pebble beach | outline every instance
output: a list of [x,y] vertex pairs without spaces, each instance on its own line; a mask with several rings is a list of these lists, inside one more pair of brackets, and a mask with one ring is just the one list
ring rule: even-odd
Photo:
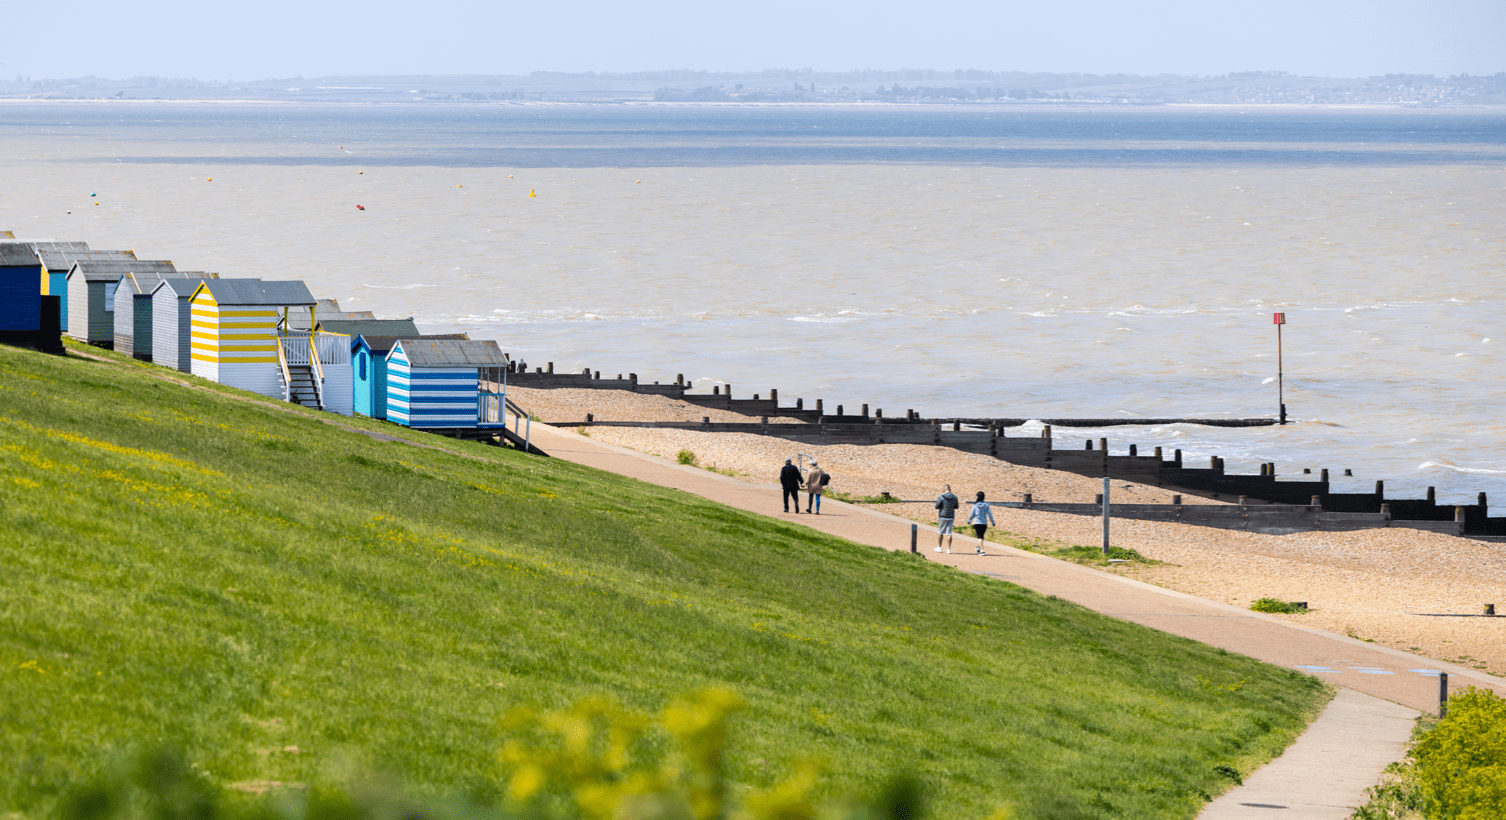
[[[1356,531],[1265,535],[1171,523],[1114,520],[1112,541],[1159,564],[1119,563],[1108,570],[1179,591],[1241,607],[1265,597],[1309,603],[1307,614],[1275,616],[1499,675],[1506,672],[1506,618],[1477,617],[1486,602],[1506,605],[1506,546],[1404,528]],[[1038,502],[1091,503],[1101,490],[1101,480],[1063,472],[1012,465],[987,456],[938,447],[902,444],[816,446],[768,436],[654,428],[592,427],[584,430],[593,439],[668,458],[689,450],[698,465],[757,483],[774,483],[786,457],[816,461],[833,476],[830,490],[857,501],[887,493],[901,502],[875,505],[884,511],[934,525],[933,500],[948,483],[966,503],[981,489],[990,501],[1020,501],[1027,492]],[[508,395],[544,423],[580,422],[588,412],[603,421],[689,421],[752,422],[758,419],[729,411],[713,410],[664,397],[609,390],[511,388]],[[1099,544],[1102,525],[1098,518],[994,507],[1000,542],[1019,540],[1062,546]],[[1112,501],[1126,503],[1170,503],[1173,490],[1114,480]],[[1183,493],[1185,504],[1223,503]]]

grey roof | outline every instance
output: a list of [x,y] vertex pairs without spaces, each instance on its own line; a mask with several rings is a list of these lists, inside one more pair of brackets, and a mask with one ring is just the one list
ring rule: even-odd
[[179,298],[185,298],[192,295],[200,282],[213,278],[217,278],[218,274],[208,273],[186,273],[180,276],[164,278],[151,290],[152,294],[165,288]]
[[85,260],[75,262],[67,275],[71,279],[76,275],[83,275],[86,281],[115,281],[130,273],[176,273],[173,263],[166,261],[145,261],[123,259],[103,261]]
[[91,250],[87,249],[80,250],[52,249],[40,246],[46,243],[38,243],[37,253],[41,258],[43,266],[50,271],[67,271],[75,261],[118,261],[136,259],[134,251]]
[[436,334],[408,336],[393,336],[361,334],[353,338],[353,348],[355,338],[364,338],[367,345],[374,354],[386,355],[399,340],[409,339],[458,340],[468,340],[468,336],[465,332],[455,334]]
[[155,291],[162,281],[172,279],[195,279],[201,282],[209,277],[201,273],[195,273],[171,271],[146,271],[144,272],[133,272],[126,274],[122,281],[124,286],[133,294],[142,295],[148,295]]
[[37,267],[40,263],[36,254],[29,244],[22,243],[0,243],[0,267]]
[[494,340],[447,340],[425,339],[403,339],[398,342],[403,349],[411,365],[423,367],[506,366],[508,359]]
[[372,334],[388,335],[401,338],[413,338],[421,335],[411,318],[382,320],[320,319],[320,329],[326,332],[347,334],[353,337]]
[[299,280],[275,281],[264,281],[257,279],[209,279],[204,282],[217,304],[225,305],[313,306],[316,302],[306,285]]

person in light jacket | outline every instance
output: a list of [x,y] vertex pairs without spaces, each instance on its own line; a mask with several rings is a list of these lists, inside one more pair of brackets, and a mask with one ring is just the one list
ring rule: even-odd
[[990,506],[985,500],[985,492],[979,491],[976,495],[976,500],[971,509],[968,522],[973,528],[975,534],[979,540],[975,553],[981,555],[986,554],[983,548],[986,532],[990,525],[995,525]]
[[817,462],[812,461],[810,471],[806,474],[805,489],[808,495],[807,513],[820,514],[820,503],[824,487],[828,482],[827,475],[819,466]]

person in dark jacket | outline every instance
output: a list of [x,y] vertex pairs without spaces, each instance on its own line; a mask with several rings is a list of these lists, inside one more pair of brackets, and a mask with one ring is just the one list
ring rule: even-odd
[[945,485],[945,490],[935,503],[938,519],[938,545],[935,549],[936,552],[942,552],[942,545],[945,540],[947,553],[951,553],[951,542],[956,511],[960,503],[958,498],[952,491],[950,485]]
[[780,483],[783,491],[782,495],[785,513],[790,512],[790,501],[794,500],[796,514],[800,513],[800,493],[804,479],[798,467],[794,466],[791,459],[787,459],[780,473]]

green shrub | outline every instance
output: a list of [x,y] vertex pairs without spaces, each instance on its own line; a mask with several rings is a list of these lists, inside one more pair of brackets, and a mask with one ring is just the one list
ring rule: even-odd
[[1412,750],[1422,794],[1425,816],[1431,820],[1498,820],[1506,816],[1506,701],[1491,691],[1469,687],[1450,698],[1446,717],[1419,740]]
[[697,458],[693,452],[687,449],[681,449],[677,455],[677,460],[679,464],[686,465],[695,465],[697,462]]
[[1263,598],[1256,601],[1251,605],[1250,609],[1257,612],[1281,614],[1301,614],[1308,611],[1306,606],[1297,602],[1288,602],[1273,598]]

